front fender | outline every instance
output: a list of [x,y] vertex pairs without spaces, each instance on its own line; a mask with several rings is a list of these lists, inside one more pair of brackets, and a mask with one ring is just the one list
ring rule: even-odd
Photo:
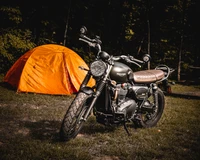
[[81,90],[79,91],[86,93],[88,95],[90,95],[94,93],[94,90],[90,87],[86,87],[88,86],[81,88]]

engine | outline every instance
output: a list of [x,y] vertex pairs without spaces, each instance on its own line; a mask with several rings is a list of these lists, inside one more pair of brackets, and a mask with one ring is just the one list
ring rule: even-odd
[[142,98],[143,94],[139,87],[133,89],[132,85],[128,83],[117,83],[119,84],[108,85],[102,91],[100,96],[97,100],[95,112],[94,114],[96,115],[97,122],[101,123],[105,125],[114,124],[121,123],[119,122],[130,120],[135,114],[137,108],[137,104],[135,100],[134,99],[137,94],[138,98]]
[[124,83],[122,84],[118,84],[115,90],[115,96],[114,94],[116,102],[115,111],[116,114],[122,114],[126,116],[127,118],[131,118],[134,113],[136,109],[136,104],[135,100],[132,99],[127,97],[128,91],[129,93],[129,85],[128,83]]

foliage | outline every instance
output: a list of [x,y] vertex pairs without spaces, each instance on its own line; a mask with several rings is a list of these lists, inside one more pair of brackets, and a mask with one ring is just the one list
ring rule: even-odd
[[[35,45],[31,40],[31,34],[29,30],[21,31],[23,30],[16,30],[10,29],[12,30],[6,31],[4,30],[2,35],[0,35],[0,44],[1,42],[0,49],[0,58],[1,56],[0,62],[1,66],[0,67],[0,72],[6,71],[19,57],[26,51],[34,47],[35,47]],[[6,62],[8,63],[5,63]]]
[[[1,58],[6,56],[5,63],[9,62],[9,66],[13,63],[12,59],[21,53],[9,52],[14,48],[14,50],[23,51],[32,47],[48,43],[52,43],[63,44],[64,40],[64,35],[67,23],[66,46],[77,51],[84,49],[84,45],[78,42],[79,30],[83,24],[88,28],[90,37],[100,36],[103,42],[102,49],[113,55],[126,54],[130,54],[139,58],[148,51],[148,34],[147,21],[150,21],[150,53],[152,57],[152,68],[158,63],[164,63],[173,68],[177,69],[179,59],[178,54],[181,49],[182,53],[182,64],[181,66],[182,72],[187,72],[190,65],[199,66],[199,56],[200,48],[197,43],[199,38],[199,28],[195,17],[199,14],[198,5],[198,0],[176,0],[172,1],[162,0],[148,0],[144,1],[138,0],[133,1],[131,0],[123,1],[109,0],[91,0],[83,1],[79,0],[75,1],[69,0],[52,5],[51,3],[40,3],[34,2],[15,3],[11,0],[0,7],[0,16],[4,23],[1,23],[0,30],[0,35],[1,39],[4,44],[8,43],[6,36],[15,41],[11,43],[5,48],[1,45],[1,50],[0,54]],[[87,49],[80,52],[80,54],[88,63],[91,57],[84,55]],[[184,47],[180,48],[182,42]],[[180,41],[183,36],[183,42]]]
[[[22,21],[21,13],[19,7],[14,8],[12,7],[6,7],[2,6],[1,8],[0,6],[0,11],[4,15],[2,15],[4,19],[8,18],[5,20],[9,23],[4,24],[0,30],[0,65],[0,73],[2,73],[6,72],[9,68],[23,53],[31,48],[35,47],[35,45],[31,37],[31,31],[27,29],[22,30],[18,26]],[[16,27],[10,27],[14,25]]]
[[0,12],[3,14],[1,16],[3,20],[8,21],[9,19],[9,23],[3,24],[7,26],[12,25],[20,24],[22,21],[21,13],[19,8],[17,5],[15,8],[7,6],[1,6],[0,8]]

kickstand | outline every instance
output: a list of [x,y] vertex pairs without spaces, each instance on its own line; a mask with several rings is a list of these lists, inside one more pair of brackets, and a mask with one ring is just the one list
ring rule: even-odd
[[130,132],[129,132],[125,122],[124,123],[124,128],[126,131],[129,137],[131,135]]

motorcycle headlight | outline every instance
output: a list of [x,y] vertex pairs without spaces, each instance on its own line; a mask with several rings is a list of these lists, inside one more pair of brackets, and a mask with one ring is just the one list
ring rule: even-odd
[[91,74],[95,77],[99,77],[103,75],[104,74],[106,70],[106,66],[104,62],[99,60],[97,61],[95,61],[90,64],[90,68]]

